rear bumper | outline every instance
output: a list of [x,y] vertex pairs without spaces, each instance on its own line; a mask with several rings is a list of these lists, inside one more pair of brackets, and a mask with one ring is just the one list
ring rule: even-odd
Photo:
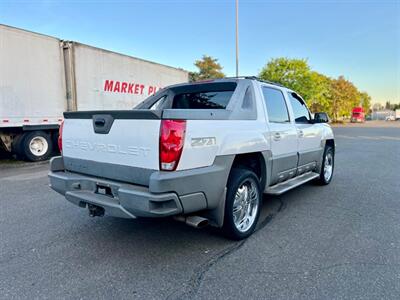
[[[125,218],[146,217],[163,217],[191,213],[216,207],[223,194],[228,174],[225,169],[218,165],[197,169],[192,171],[174,172],[157,172],[151,177],[149,187],[142,186],[75,173],[65,170],[62,157],[56,157],[51,160],[49,178],[51,188],[64,196],[70,202],[81,207],[91,204],[103,207],[106,215]],[[107,195],[99,193],[99,187],[108,189]],[[208,184],[204,184],[206,177]]]
[[[81,207],[86,207],[87,204],[93,204],[104,208],[107,215],[125,218],[134,218],[138,216],[145,217],[154,217],[175,215],[182,213],[183,209],[178,197],[175,193],[151,194],[146,187],[131,185],[100,179],[63,171],[50,172],[49,176],[51,188],[64,195],[66,199],[72,203]],[[110,187],[112,196],[100,194],[96,192],[99,187]]]

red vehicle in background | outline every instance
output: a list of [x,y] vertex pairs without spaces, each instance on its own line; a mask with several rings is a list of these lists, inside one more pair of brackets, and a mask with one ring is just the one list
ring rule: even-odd
[[352,123],[361,122],[365,122],[365,113],[363,108],[361,107],[354,107],[352,110],[351,121]]

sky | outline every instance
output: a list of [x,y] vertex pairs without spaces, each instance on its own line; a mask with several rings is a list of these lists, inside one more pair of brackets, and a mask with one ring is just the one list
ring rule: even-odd
[[[306,58],[312,69],[332,77],[343,76],[354,83],[360,90],[368,92],[372,97],[373,102],[400,102],[400,0],[348,1],[332,0],[274,0],[239,0],[239,75],[256,75],[269,60],[277,57]],[[0,0],[0,23],[54,36],[66,40],[72,40],[191,71],[197,70],[192,63],[204,54],[217,58],[223,67],[224,73],[229,76],[235,76],[235,0],[168,0],[66,1],[18,1]]]

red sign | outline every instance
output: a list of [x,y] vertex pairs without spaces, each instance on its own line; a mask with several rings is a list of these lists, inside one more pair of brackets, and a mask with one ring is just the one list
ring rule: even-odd
[[105,80],[104,87],[104,91],[107,92],[119,93],[126,94],[147,95],[151,95],[155,93],[161,88],[156,86],[148,85],[147,86],[143,84],[139,83],[128,82],[109,80]]

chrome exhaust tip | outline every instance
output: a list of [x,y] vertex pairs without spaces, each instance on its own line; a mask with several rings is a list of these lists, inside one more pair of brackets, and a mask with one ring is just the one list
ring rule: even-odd
[[177,216],[173,218],[178,221],[184,222],[188,225],[197,228],[203,228],[209,225],[209,220],[205,218],[198,216]]

